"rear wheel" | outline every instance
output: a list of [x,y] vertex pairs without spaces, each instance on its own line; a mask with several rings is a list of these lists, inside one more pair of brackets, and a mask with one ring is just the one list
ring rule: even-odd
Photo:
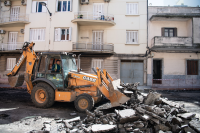
[[75,108],[80,112],[85,112],[87,110],[91,110],[94,106],[94,101],[92,97],[90,95],[86,94],[82,94],[78,96],[74,102]]
[[33,89],[31,93],[31,97],[32,101],[35,105],[37,107],[42,108],[46,108],[51,107],[54,103],[55,97],[55,93],[52,87],[45,83],[38,83],[37,85],[33,87]]

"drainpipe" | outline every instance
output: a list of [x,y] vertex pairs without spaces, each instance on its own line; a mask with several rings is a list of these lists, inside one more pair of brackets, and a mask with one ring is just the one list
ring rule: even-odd
[[[148,64],[148,55],[147,53],[146,60],[146,85],[148,85],[148,76],[147,72]],[[147,1],[147,48],[148,46],[148,0]]]

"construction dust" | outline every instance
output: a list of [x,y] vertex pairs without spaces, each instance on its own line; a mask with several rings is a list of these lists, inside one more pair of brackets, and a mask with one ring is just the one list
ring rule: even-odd
[[[23,132],[28,133],[82,133],[89,133],[114,132],[124,133],[128,132],[135,133],[194,133],[200,133],[200,123],[199,118],[197,118],[196,114],[188,112],[184,107],[184,105],[179,104],[175,102],[170,101],[166,98],[163,98],[159,93],[151,91],[147,94],[141,93],[137,90],[138,83],[133,84],[122,84],[118,88],[121,92],[130,97],[130,100],[126,103],[117,108],[114,108],[114,112],[105,114],[103,110],[111,108],[111,104],[109,103],[103,105],[98,107],[92,112],[87,110],[86,112],[87,116],[86,118],[82,120],[78,117],[71,119],[55,118],[57,119],[50,118],[34,117],[26,118],[20,121],[5,125],[0,125],[0,132],[12,132],[19,133]],[[71,115],[76,115],[76,113],[72,111]]]

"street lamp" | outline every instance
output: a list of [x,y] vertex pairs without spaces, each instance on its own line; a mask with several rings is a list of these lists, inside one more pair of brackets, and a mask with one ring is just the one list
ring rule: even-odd
[[50,16],[52,16],[52,12],[51,14],[49,10],[47,7],[45,2],[40,2],[41,5],[46,7],[48,11]]

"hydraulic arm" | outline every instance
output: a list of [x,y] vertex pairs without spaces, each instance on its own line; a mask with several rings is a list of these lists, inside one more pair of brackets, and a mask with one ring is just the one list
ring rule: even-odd
[[[11,87],[15,87],[20,86],[23,84],[24,80],[26,81],[28,93],[31,93],[31,91],[33,88],[33,86],[31,80],[32,73],[35,62],[37,58],[36,54],[35,53],[32,49],[35,44],[35,43],[32,42],[32,43],[25,42],[23,48],[22,47],[23,52],[20,58],[17,63],[14,67],[11,72],[7,74],[9,83]],[[19,70],[20,70],[21,66],[26,62],[26,70],[25,74],[17,75]]]

